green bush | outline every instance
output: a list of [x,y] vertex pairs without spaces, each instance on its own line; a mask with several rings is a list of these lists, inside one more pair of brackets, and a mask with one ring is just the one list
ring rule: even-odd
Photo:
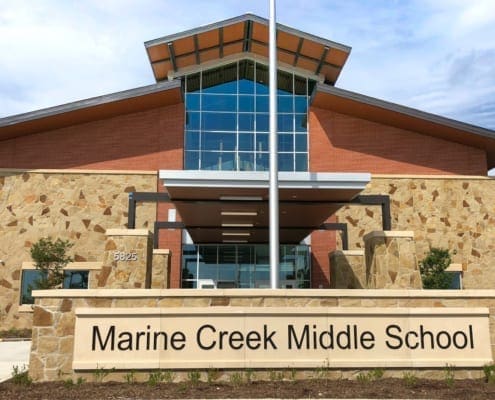
[[402,380],[403,378],[404,384],[408,387],[415,387],[418,382],[418,380],[416,376],[413,372],[404,372],[403,375]]
[[485,376],[485,380],[486,382],[491,384],[495,383],[495,365],[493,364],[488,364],[483,366],[483,371]]
[[451,262],[451,257],[448,250],[439,248],[431,248],[429,252],[426,256],[420,263],[419,267],[424,289],[450,289],[452,282],[453,275],[446,271]]
[[29,375],[27,367],[24,365],[22,368],[14,364],[13,369],[11,374],[12,378],[12,382],[17,385],[29,385],[33,382]]
[[50,289],[62,286],[64,278],[63,268],[70,262],[74,260],[65,253],[74,245],[66,240],[58,239],[55,241],[48,237],[46,238],[42,238],[37,242],[33,244],[30,250],[31,257],[35,263],[35,267],[42,272],[41,278],[37,279],[31,289]]

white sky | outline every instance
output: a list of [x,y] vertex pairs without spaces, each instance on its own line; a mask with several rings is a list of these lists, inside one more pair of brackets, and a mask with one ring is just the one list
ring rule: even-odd
[[[277,0],[277,21],[294,28],[351,46],[352,52],[336,86],[349,90],[488,128],[495,129],[495,0]],[[0,0],[0,118],[11,115],[150,84],[154,81],[143,43],[148,40],[250,12],[268,18],[268,0],[202,0],[173,1],[165,0]]]

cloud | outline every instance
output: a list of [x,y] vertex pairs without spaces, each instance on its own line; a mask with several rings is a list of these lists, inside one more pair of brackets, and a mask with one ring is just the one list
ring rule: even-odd
[[[310,33],[352,46],[353,50],[337,86],[361,93],[488,127],[495,128],[493,109],[495,85],[494,60],[495,15],[492,11],[492,0],[467,1],[463,0],[375,0],[371,2],[356,0],[285,0],[277,2],[277,17],[279,22]],[[92,0],[70,1],[46,0],[41,1],[18,0],[0,3],[0,117],[149,84],[154,81],[143,45],[145,41],[239,15],[249,11],[264,17],[268,16],[268,2],[259,0],[250,1],[230,0],[206,2],[195,0],[179,3],[166,0]]]

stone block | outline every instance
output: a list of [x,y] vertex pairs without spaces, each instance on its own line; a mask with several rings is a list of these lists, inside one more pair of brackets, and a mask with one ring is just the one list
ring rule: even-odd
[[158,288],[156,289],[169,288],[170,286],[170,260],[171,258],[169,250],[163,250],[153,250],[152,263],[151,284],[151,288]]
[[53,322],[53,314],[45,309],[38,306],[34,306],[33,322],[33,326],[41,327],[42,326],[52,326]]
[[210,306],[210,298],[200,297],[202,298],[186,297],[183,300],[183,307],[206,307]]
[[213,297],[211,300],[210,306],[229,306],[230,304],[230,298],[226,297]]
[[111,288],[149,288],[151,285],[152,249],[153,251],[152,235],[149,231],[141,229],[112,229],[107,231],[107,238],[103,255],[103,266],[98,283],[98,287]]
[[367,283],[370,288],[381,289],[418,289],[422,288],[416,255],[413,232],[407,231],[374,231],[364,236]]
[[335,251],[329,254],[330,262],[330,288],[337,289],[357,289],[366,288],[366,270],[364,260],[364,251],[360,250]]
[[163,298],[158,300],[157,305],[159,307],[182,307],[183,305],[183,299],[181,298],[174,297],[171,297],[167,298]]
[[268,297],[264,299],[263,304],[264,307],[285,307],[287,306],[287,302],[285,298],[277,297],[274,298]]
[[55,336],[53,337],[43,337],[39,338],[38,349],[38,354],[43,354],[48,355],[52,353],[58,352],[59,338]]

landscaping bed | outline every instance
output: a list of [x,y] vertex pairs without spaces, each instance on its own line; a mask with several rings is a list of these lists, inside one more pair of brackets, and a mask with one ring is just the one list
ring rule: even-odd
[[495,398],[495,384],[490,384],[482,380],[458,380],[451,382],[440,380],[429,380],[419,379],[415,380],[392,378],[385,378],[366,382],[354,380],[329,380],[269,381],[236,384],[228,383],[205,382],[159,383],[152,385],[148,383],[92,383],[82,382],[78,383],[66,382],[32,383],[15,383],[11,381],[0,384],[0,400],[28,399],[33,400],[45,400],[72,399],[76,400],[101,399],[188,399],[281,398],[289,399],[302,398],[364,398],[373,399],[377,398],[430,399],[468,399],[473,400]]

